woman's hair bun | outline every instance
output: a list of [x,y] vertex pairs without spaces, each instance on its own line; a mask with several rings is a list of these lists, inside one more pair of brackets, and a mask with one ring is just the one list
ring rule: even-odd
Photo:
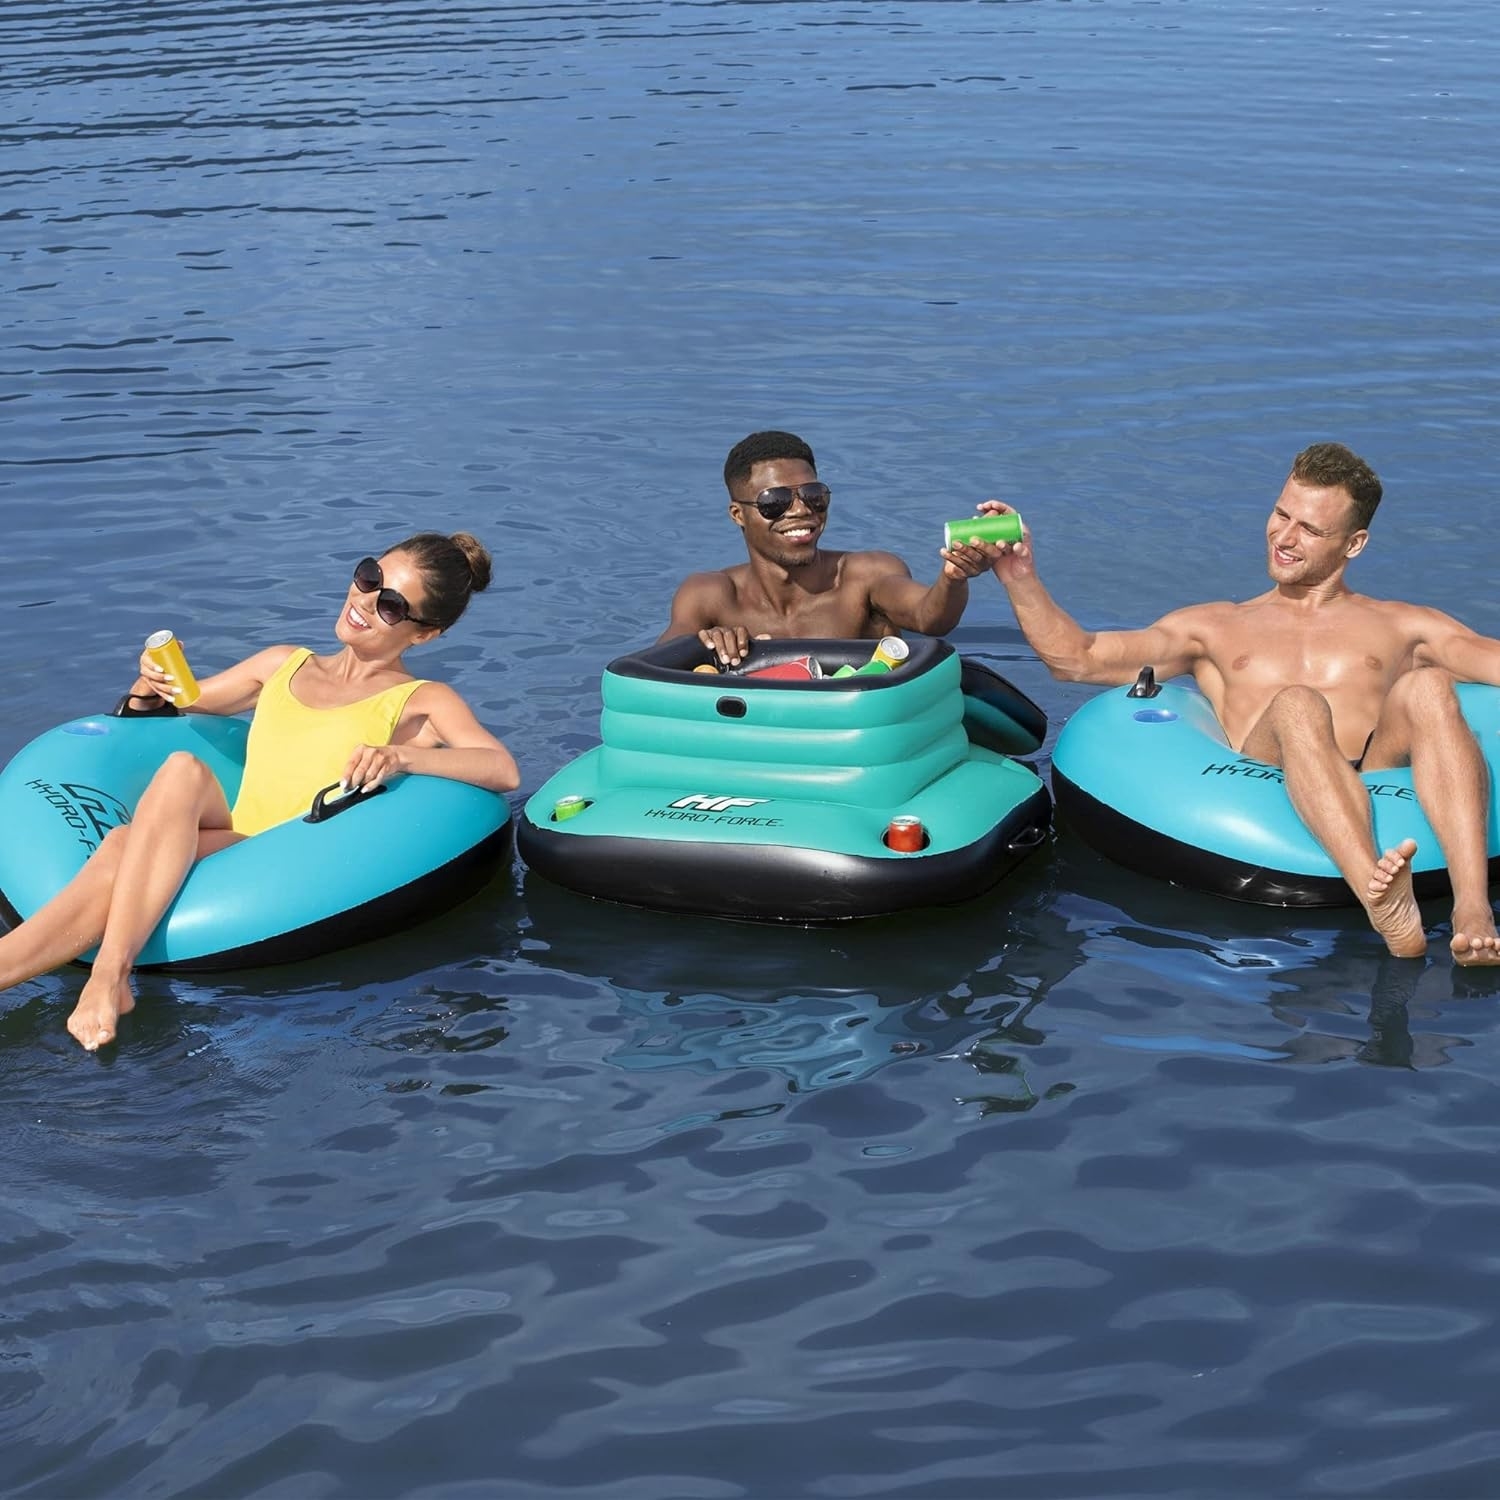
[[492,561],[490,551],[475,537],[465,531],[451,534],[450,541],[462,551],[468,564],[470,575],[470,588],[473,593],[482,592],[489,586],[492,575]]

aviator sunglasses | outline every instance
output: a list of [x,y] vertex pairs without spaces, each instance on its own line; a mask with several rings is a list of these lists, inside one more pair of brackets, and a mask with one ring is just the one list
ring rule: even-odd
[[377,593],[375,608],[378,616],[386,624],[393,627],[407,621],[429,628],[439,628],[436,623],[418,618],[413,614],[405,597],[399,592],[384,586],[383,573],[377,558],[367,556],[356,564],[353,575],[355,586],[362,593]]
[[815,481],[795,486],[778,486],[762,490],[751,502],[765,520],[774,521],[786,514],[795,499],[800,500],[813,513],[822,514],[827,511],[831,495],[829,487],[821,482]]

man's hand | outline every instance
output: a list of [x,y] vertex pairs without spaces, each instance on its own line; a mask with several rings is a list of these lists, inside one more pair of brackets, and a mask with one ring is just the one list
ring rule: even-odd
[[749,632],[742,626],[714,626],[698,630],[698,640],[715,655],[722,665],[737,667],[748,653],[750,640]]
[[1000,554],[993,544],[976,541],[955,544],[952,548],[939,549],[944,562],[943,575],[953,581],[966,581],[993,567],[999,559]]
[[[1035,570],[1029,529],[1023,524],[1023,535],[1021,541],[1012,543],[1000,542],[989,549],[994,555],[991,565],[998,580],[1005,586],[1034,576]],[[1014,508],[997,500],[985,500],[977,508],[981,515],[996,514],[1014,514]]]

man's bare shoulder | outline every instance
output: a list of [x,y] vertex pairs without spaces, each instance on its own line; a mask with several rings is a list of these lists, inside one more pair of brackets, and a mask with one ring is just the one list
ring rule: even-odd
[[1262,597],[1246,601],[1233,601],[1227,600],[1205,601],[1181,607],[1163,618],[1174,619],[1226,619],[1234,618],[1262,602]]
[[695,573],[686,577],[674,592],[667,628],[659,639],[664,640],[687,634],[693,634],[710,627],[734,623],[739,609],[740,595],[736,576],[749,571],[744,565],[722,569]]
[[859,551],[827,552],[823,554],[836,562],[842,577],[853,580],[868,580],[893,574],[909,577],[911,572],[904,560],[892,553],[881,550],[857,550]]
[[1451,615],[1435,607],[1398,599],[1382,599],[1364,595],[1353,596],[1359,604],[1394,620],[1408,620],[1424,624],[1436,622],[1457,623]]
[[688,575],[678,587],[677,597],[698,600],[734,599],[738,597],[740,584],[749,571],[747,564],[735,564],[722,569],[701,571]]
[[1166,614],[1157,622],[1158,626],[1176,632],[1201,638],[1240,627],[1261,601],[1257,599],[1241,602],[1223,600],[1202,602],[1181,607]]
[[1361,596],[1362,602],[1368,606],[1372,615],[1414,647],[1438,643],[1455,636],[1468,636],[1474,633],[1471,628],[1450,614],[1435,607],[1406,601],[1377,599]]

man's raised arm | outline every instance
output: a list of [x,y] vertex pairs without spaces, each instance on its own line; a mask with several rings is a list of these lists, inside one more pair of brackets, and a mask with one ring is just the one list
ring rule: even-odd
[[[997,543],[993,571],[1006,591],[1023,635],[1055,678],[1101,685],[1115,685],[1133,682],[1142,666],[1151,666],[1162,679],[1190,673],[1204,651],[1195,627],[1201,609],[1190,608],[1174,612],[1143,629],[1124,631],[1090,631],[1085,629],[1054,600],[1037,575],[1029,530],[1018,543]],[[986,502],[982,508],[986,513],[1007,513],[1011,508],[999,502]]]
[[859,553],[860,564],[871,576],[868,595],[871,608],[898,629],[908,629],[931,635],[944,635],[957,626],[969,600],[969,580],[986,570],[996,559],[995,549],[985,544],[962,544],[941,552],[945,564],[933,584],[924,586],[912,579],[908,568],[896,555],[884,552]]

